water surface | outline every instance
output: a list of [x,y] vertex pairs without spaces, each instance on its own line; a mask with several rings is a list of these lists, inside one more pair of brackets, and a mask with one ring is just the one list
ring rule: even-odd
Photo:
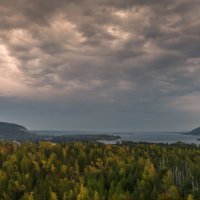
[[199,139],[200,139],[200,136],[194,135],[189,135],[181,133],[175,132],[138,132],[134,133],[116,133],[113,135],[118,135],[122,138],[116,141],[102,141],[100,142],[107,143],[111,143],[113,144],[117,142],[124,141],[142,142],[157,143],[166,143],[170,144],[178,142],[183,142],[188,144],[192,144],[192,143],[200,145],[200,141],[196,140]]

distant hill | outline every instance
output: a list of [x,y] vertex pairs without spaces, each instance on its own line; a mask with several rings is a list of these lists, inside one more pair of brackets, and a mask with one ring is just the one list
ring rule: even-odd
[[4,122],[0,122],[0,140],[1,138],[3,139],[10,138],[14,139],[20,137],[25,137],[30,134],[27,128],[21,125],[10,123]]
[[109,140],[115,140],[120,139],[120,137],[115,135],[103,134],[92,134],[83,131],[83,132],[79,131],[75,132],[72,131],[71,133],[68,131],[30,131],[25,127],[21,125],[11,123],[1,122],[0,123],[0,140],[11,141],[32,141],[36,142],[41,141],[62,142],[67,142],[84,141],[88,141]]
[[194,135],[200,135],[200,127],[197,128],[189,132],[189,134]]

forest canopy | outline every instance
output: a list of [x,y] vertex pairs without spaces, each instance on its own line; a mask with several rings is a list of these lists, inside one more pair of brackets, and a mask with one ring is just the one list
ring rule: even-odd
[[200,148],[194,145],[177,145],[144,144],[126,143],[113,145],[88,142],[82,143],[81,142],[57,144],[49,142],[31,143],[25,143],[19,144],[8,142],[0,142],[0,199],[5,200],[21,199],[22,200],[84,200],[103,200],[105,199],[112,200],[193,200],[200,199]]

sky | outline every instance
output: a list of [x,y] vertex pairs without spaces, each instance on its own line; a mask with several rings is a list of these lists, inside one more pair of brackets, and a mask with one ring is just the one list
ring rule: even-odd
[[24,125],[30,129],[77,130],[124,131],[186,131],[200,126],[200,0],[83,0],[0,0],[0,121],[13,122]]

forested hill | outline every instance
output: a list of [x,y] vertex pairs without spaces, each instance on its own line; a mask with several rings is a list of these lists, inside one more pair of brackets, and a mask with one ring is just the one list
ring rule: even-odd
[[190,132],[189,134],[194,135],[200,135],[200,127],[199,127],[195,129]]
[[0,122],[0,137],[4,137],[19,136],[29,134],[29,133],[28,129],[21,125],[10,123],[4,122]]

